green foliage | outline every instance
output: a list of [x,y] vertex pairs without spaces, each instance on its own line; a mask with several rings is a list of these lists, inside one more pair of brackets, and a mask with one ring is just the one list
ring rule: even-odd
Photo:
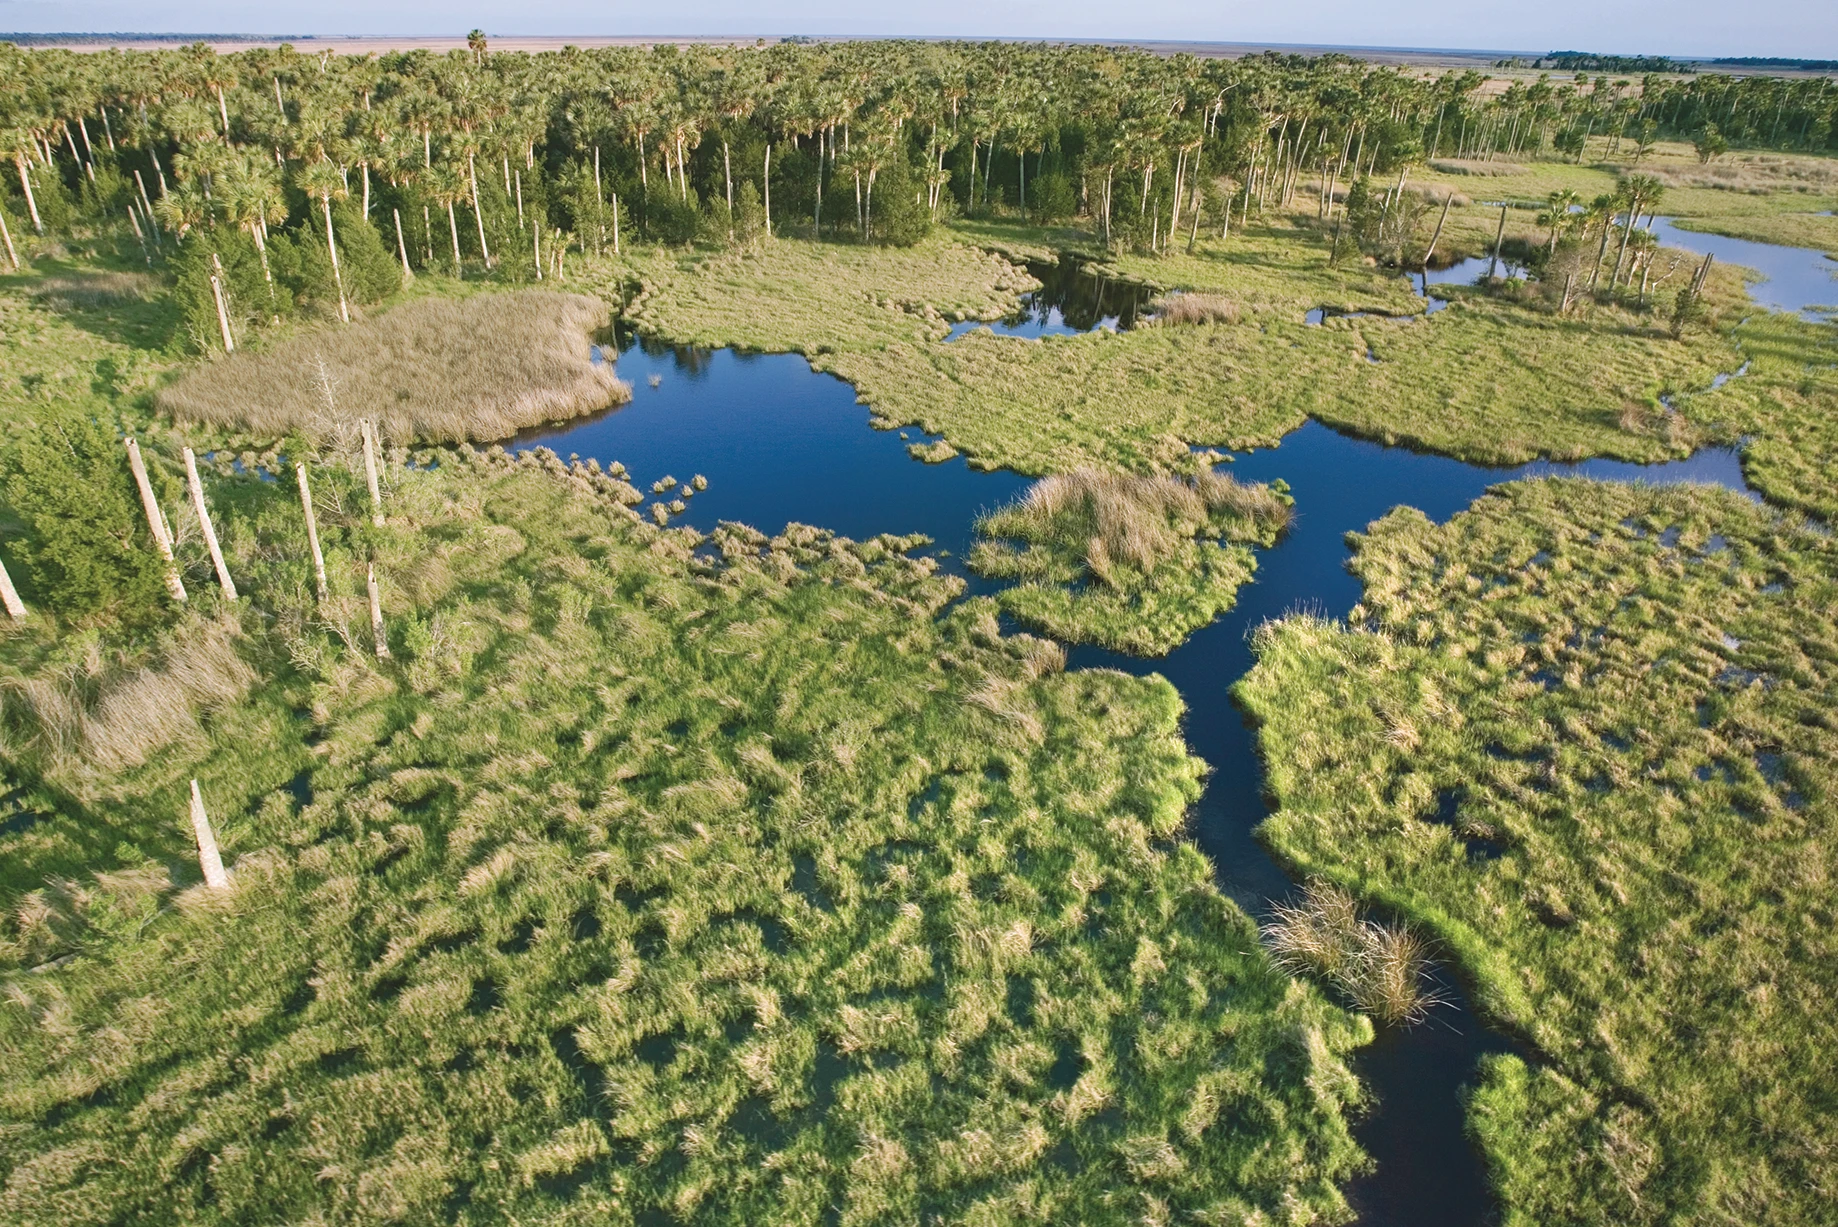
[[669,245],[682,245],[694,241],[704,229],[699,199],[692,190],[687,198],[681,197],[667,185],[659,184],[653,188],[643,204],[644,231],[655,241]]
[[1394,511],[1357,540],[1354,567],[1367,586],[1352,627],[1298,616],[1258,632],[1258,663],[1237,694],[1258,720],[1268,784],[1281,806],[1260,832],[1295,868],[1339,883],[1429,928],[1474,981],[1480,1006],[1528,1039],[1536,1062],[1501,1057],[1487,1066],[1472,1118],[1505,1200],[1505,1223],[1647,1224],[1713,1218],[1785,1225],[1826,1221],[1830,1095],[1823,1056],[1838,1040],[1831,878],[1838,865],[1832,834],[1838,770],[1832,699],[1838,650],[1830,617],[1838,550],[1826,531],[1714,487],[1650,487],[1548,479],[1501,486],[1441,527],[1409,508]]
[[924,202],[922,184],[903,157],[895,157],[882,167],[874,182],[870,230],[875,243],[900,247],[911,247],[926,237],[931,228],[931,215]]
[[1729,143],[1715,124],[1706,123],[1692,142],[1700,164],[1707,164],[1728,151]]
[[1049,225],[1074,217],[1079,207],[1075,185],[1065,174],[1055,171],[1041,176],[1029,184],[1029,214],[1036,224]]
[[10,552],[23,566],[27,596],[60,617],[86,619],[101,616],[135,624],[156,617],[164,597],[161,570],[127,473],[121,445],[114,431],[95,418],[71,414],[45,418],[13,439],[7,458],[6,497],[12,511],[25,529],[10,545]]

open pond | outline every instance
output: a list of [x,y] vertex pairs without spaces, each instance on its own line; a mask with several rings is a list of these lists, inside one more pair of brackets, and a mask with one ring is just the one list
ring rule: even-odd
[[[634,388],[632,403],[569,427],[519,435],[513,450],[545,446],[561,454],[624,463],[641,491],[663,476],[709,478],[678,521],[706,531],[724,519],[774,532],[794,520],[859,538],[882,532],[925,532],[946,567],[959,573],[978,513],[1010,500],[1030,483],[1014,473],[971,471],[961,458],[929,466],[908,456],[907,445],[930,440],[918,430],[874,431],[850,387],[795,357],[677,348],[625,338],[617,366]],[[1560,473],[1607,480],[1712,482],[1747,492],[1735,451],[1715,448],[1674,463],[1650,466],[1604,461],[1492,469],[1346,437],[1311,421],[1274,448],[1237,456],[1222,469],[1245,481],[1287,480],[1297,500],[1294,522],[1274,548],[1259,551],[1257,577],[1240,592],[1238,605],[1163,659],[1145,660],[1080,646],[1070,653],[1070,665],[1163,673],[1186,701],[1188,745],[1214,768],[1193,819],[1193,836],[1213,861],[1221,888],[1256,916],[1295,888],[1252,833],[1267,814],[1255,741],[1229,691],[1253,664],[1248,631],[1298,608],[1341,617],[1362,597],[1343,538],[1403,503],[1444,521],[1501,480]],[[1488,1220],[1493,1209],[1481,1164],[1464,1132],[1459,1092],[1483,1052],[1505,1048],[1507,1040],[1486,1031],[1452,992],[1455,1002],[1417,1029],[1385,1031],[1356,1061],[1377,1102],[1358,1132],[1378,1167],[1351,1190],[1365,1224],[1474,1225]],[[990,581],[972,580],[972,590],[989,591]]]

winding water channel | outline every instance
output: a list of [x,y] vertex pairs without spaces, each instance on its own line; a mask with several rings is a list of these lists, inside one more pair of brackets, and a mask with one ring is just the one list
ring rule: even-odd
[[[706,531],[722,520],[743,521],[770,533],[795,520],[858,538],[881,532],[927,533],[945,567],[960,574],[978,513],[1015,497],[1029,481],[1011,472],[976,473],[960,459],[929,466],[909,457],[906,445],[932,439],[918,430],[874,432],[848,384],[814,372],[801,357],[678,348],[625,337],[616,362],[633,389],[632,403],[573,425],[519,435],[512,448],[549,447],[561,455],[623,462],[642,491],[659,477],[705,475],[709,483],[676,521]],[[1168,677],[1185,699],[1187,744],[1213,768],[1192,822],[1193,835],[1212,860],[1221,888],[1257,917],[1295,886],[1252,834],[1268,812],[1254,737],[1229,691],[1253,664],[1248,631],[1298,608],[1341,617],[1361,598],[1343,537],[1404,503],[1445,521],[1497,482],[1557,472],[1601,480],[1716,483],[1747,493],[1736,451],[1709,448],[1684,461],[1648,466],[1600,460],[1494,469],[1349,438],[1311,421],[1271,449],[1237,455],[1225,469],[1243,481],[1287,480],[1296,499],[1295,520],[1275,547],[1259,552],[1256,579],[1241,590],[1237,606],[1162,660],[1142,660],[1081,646],[1070,653],[1070,667],[1107,667]],[[1377,1103],[1356,1130],[1377,1167],[1349,1190],[1363,1223],[1393,1227],[1477,1227],[1495,1216],[1482,1165],[1463,1128],[1460,1092],[1484,1052],[1506,1049],[1510,1041],[1484,1028],[1451,983],[1451,1005],[1413,1030],[1385,1030],[1355,1060]],[[1051,282],[996,329],[1025,337],[1129,325],[1146,302],[1136,290],[1097,306],[1074,276]],[[1798,311],[1837,297],[1822,254],[1770,247],[1769,279],[1755,287],[1758,301]],[[1733,241],[1676,230],[1667,242],[1753,267],[1757,262],[1724,255]],[[972,592],[992,586],[971,578]]]

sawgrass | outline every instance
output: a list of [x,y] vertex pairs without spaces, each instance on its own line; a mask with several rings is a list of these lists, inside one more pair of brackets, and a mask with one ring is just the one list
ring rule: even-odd
[[1022,581],[998,594],[997,603],[1020,621],[1065,641],[1088,642],[1143,655],[1163,655],[1235,603],[1237,589],[1253,574],[1256,562],[1246,543],[1269,545],[1289,519],[1289,505],[1268,488],[1247,486],[1206,470],[1190,476],[1130,476],[1100,471],[1082,470],[1041,479],[1014,503],[980,517],[976,530],[987,539],[974,546],[967,564],[981,575]]
[[[443,451],[434,470],[388,466],[387,525],[370,527],[361,477],[336,463],[313,468],[333,593],[315,604],[294,490],[248,477],[208,478],[243,601],[243,649],[263,685],[148,761],[97,781],[87,820],[137,844],[4,901],[5,1008],[0,1010],[0,1217],[10,1222],[346,1221],[807,1223],[816,1220],[1072,1221],[1346,1219],[1340,1185],[1362,1162],[1345,1120],[1361,1094],[1344,1061],[1371,1027],[1278,970],[1181,829],[1204,770],[1180,742],[1180,700],[1167,682],[1100,670],[1066,674],[1055,644],[998,634],[991,602],[946,603],[962,589],[893,537],[854,544],[796,525],[774,540],[732,525],[708,539],[638,523],[616,478],[536,452],[519,463]],[[198,776],[233,875],[226,894],[199,888],[183,802]],[[393,659],[372,656],[362,580],[375,562]],[[33,750],[10,748],[8,771],[44,766]],[[32,835],[4,833],[8,857]]]
[[606,324],[608,312],[598,298],[547,291],[519,290],[454,298],[423,296],[357,322],[299,333],[198,366],[158,394],[159,407],[179,420],[274,440],[296,431],[327,439],[345,436],[360,417],[379,421],[387,437],[399,440],[490,440],[508,437],[520,429],[565,419],[628,400],[631,390],[617,379],[611,364],[591,361],[592,333]]
[[1236,692],[1258,721],[1268,788],[1281,804],[1260,834],[1293,868],[1338,884],[1430,930],[1472,980],[1480,1008],[1525,1038],[1531,1053],[1489,1058],[1470,1115],[1494,1175],[1506,1224],[1727,1222],[1797,1224],[1831,1221],[1833,1088],[1825,1055],[1838,1041],[1838,926],[1829,885],[1838,863],[1832,833],[1838,787],[1833,618],[1838,548],[1825,531],[1716,487],[1651,488],[1544,479],[1499,487],[1441,527],[1408,508],[1392,512],[1357,540],[1353,565],[1367,587],[1351,626],[1296,616],[1257,633],[1258,665]]

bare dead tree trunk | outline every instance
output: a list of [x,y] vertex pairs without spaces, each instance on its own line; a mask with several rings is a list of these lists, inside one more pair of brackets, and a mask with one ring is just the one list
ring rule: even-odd
[[3,563],[0,563],[0,602],[3,602],[7,613],[15,621],[24,620],[28,612],[19,595]]
[[1423,259],[1423,267],[1427,271],[1448,216],[1454,193],[1452,189],[1445,198],[1445,204]]
[[376,656],[380,659],[389,659],[390,655],[380,603],[380,596],[373,565],[368,565],[367,570],[367,590]]
[[235,346],[228,317],[222,282],[223,273],[221,263],[217,253],[213,251],[212,258],[213,271],[210,280],[223,343],[226,354],[233,354]]
[[[5,223],[4,214],[0,212],[0,237],[3,237],[5,246],[12,270],[16,273],[20,271],[21,267],[17,252],[10,234],[10,230]],[[140,233],[137,220],[135,226],[137,237]],[[143,237],[142,244],[144,249],[145,245]]]
[[1494,278],[1500,255],[1503,239],[1503,233],[1507,218],[1507,206],[1502,206],[1499,224],[1487,279],[1491,282]]
[[212,889],[228,888],[229,882],[202,799],[198,782],[194,777],[190,783],[190,813],[197,845],[200,864],[206,883]]
[[175,601],[186,602],[187,595],[174,560],[172,544],[163,515],[160,510],[135,438],[128,437],[126,443],[130,466],[156,548],[165,565],[165,580],[168,591]]
[[316,525],[316,515],[304,462],[296,462],[296,473],[315,574],[316,599],[323,603],[328,596],[325,566]]
[[199,519],[202,531],[222,589],[227,599],[233,601],[238,599],[237,591],[224,559],[209,514],[197,468],[193,449],[185,446],[183,453],[189,487],[195,511]]
[[381,527],[385,523],[382,509],[375,452],[376,442],[373,426],[368,419],[360,421],[366,480],[373,509],[372,519],[375,526]]

